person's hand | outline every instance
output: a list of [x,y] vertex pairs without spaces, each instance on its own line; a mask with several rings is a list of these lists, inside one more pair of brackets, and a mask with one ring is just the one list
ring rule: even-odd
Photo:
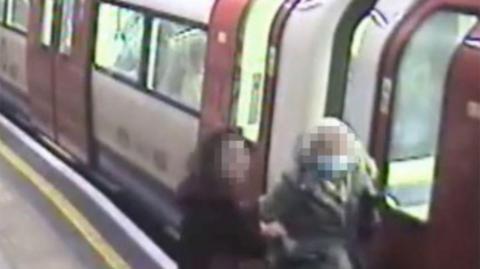
[[284,237],[288,237],[288,233],[284,226],[279,222],[277,221],[273,221],[275,222],[266,223],[262,222],[260,223],[261,233],[264,237],[271,239],[275,239]]

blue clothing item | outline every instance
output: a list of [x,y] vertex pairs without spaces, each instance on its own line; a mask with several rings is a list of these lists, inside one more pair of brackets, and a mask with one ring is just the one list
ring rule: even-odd
[[315,162],[308,163],[305,167],[306,170],[314,172],[316,180],[328,180],[333,181],[337,180],[344,179],[347,175],[355,170],[356,166],[355,162],[353,162],[349,156],[343,155],[335,155],[333,156],[318,156]]

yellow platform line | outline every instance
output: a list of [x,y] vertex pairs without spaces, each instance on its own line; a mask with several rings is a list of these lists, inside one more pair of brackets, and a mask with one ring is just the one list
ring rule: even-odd
[[98,254],[102,257],[110,269],[131,269],[130,265],[124,260],[102,236],[79,210],[60,192],[41,175],[0,140],[0,155],[9,163],[31,183],[47,198],[78,231]]

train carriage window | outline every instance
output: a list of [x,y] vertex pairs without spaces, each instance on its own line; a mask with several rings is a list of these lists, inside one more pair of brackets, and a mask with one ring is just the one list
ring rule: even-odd
[[272,0],[270,1],[253,1],[244,26],[242,51],[239,55],[239,73],[235,83],[231,112],[231,120],[233,125],[241,129],[244,137],[250,141],[255,143],[259,141],[261,137],[262,116],[266,107],[264,102],[266,94],[265,89],[266,78],[274,67],[276,63],[276,48],[269,47],[269,39],[271,28],[278,10],[284,1],[280,0]]
[[52,44],[53,40],[53,23],[54,15],[55,1],[53,0],[45,0],[43,5],[42,18],[42,24],[41,43],[49,48]]
[[355,30],[353,38],[351,43],[350,50],[350,56],[348,73],[347,78],[347,82],[348,88],[352,88],[353,78],[353,73],[357,70],[355,70],[357,62],[359,58],[362,49],[366,46],[365,42],[366,38],[368,32],[372,30],[372,28],[376,27],[375,22],[372,15],[367,15],[369,16],[364,17],[358,25]]
[[3,25],[5,14],[5,10],[6,0],[0,0],[0,21]]
[[62,27],[60,35],[60,44],[59,49],[60,53],[67,54],[67,55],[71,53],[73,38],[74,24],[75,0],[64,0],[62,3],[62,20],[61,27]]
[[20,31],[25,32],[27,31],[29,12],[30,4],[30,0],[17,0],[13,1],[7,1],[7,9],[6,24],[11,27]]
[[135,82],[139,82],[140,74],[142,54],[142,45],[144,33],[145,22],[145,18],[140,12],[106,3],[102,3],[99,9],[96,50],[95,53],[95,64],[100,67],[108,71],[126,78]]
[[367,31],[373,26],[374,22],[374,21],[371,14],[362,19],[361,21],[356,28],[354,34],[351,44],[350,50],[350,54],[353,62],[359,55],[362,47],[364,43],[366,36]]
[[449,67],[455,52],[478,19],[474,16],[444,11],[436,14],[426,21],[413,36],[406,48],[401,60],[396,83],[396,95],[392,123],[392,134],[388,161],[387,188],[392,198],[387,201],[391,206],[409,215],[422,221],[428,220],[432,187],[435,176],[435,168],[437,156],[437,147],[440,131],[444,89],[448,74]]
[[159,93],[196,110],[200,108],[205,59],[207,44],[207,33],[202,29],[183,24],[178,23],[163,19],[157,18],[153,20],[150,49],[147,88],[152,91]]

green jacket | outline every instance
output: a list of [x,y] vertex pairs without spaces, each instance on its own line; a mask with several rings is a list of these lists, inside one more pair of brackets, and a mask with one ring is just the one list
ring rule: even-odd
[[356,239],[359,223],[359,202],[362,196],[366,194],[372,196],[376,194],[372,179],[369,174],[367,165],[359,165],[355,171],[346,178],[335,183],[323,182],[319,184],[310,184],[299,176],[285,176],[272,192],[261,202],[261,214],[264,222],[277,221],[283,224],[289,233],[289,237],[272,243],[270,254],[274,268],[298,268],[313,269],[334,268],[345,269],[352,268],[351,261],[352,248]]

